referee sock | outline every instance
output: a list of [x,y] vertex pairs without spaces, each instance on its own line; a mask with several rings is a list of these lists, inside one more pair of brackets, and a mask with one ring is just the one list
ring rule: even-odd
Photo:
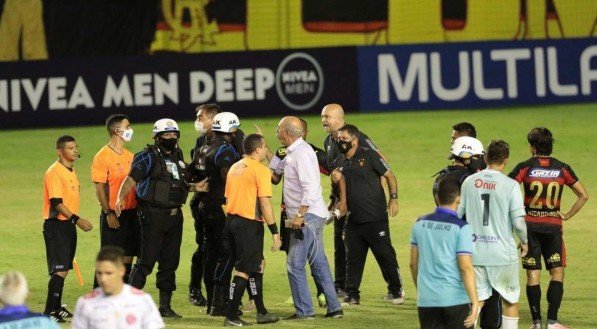
[[233,281],[230,285],[229,291],[230,291],[226,314],[227,319],[232,320],[238,320],[239,318],[237,313],[242,297],[243,293],[247,286],[247,280],[244,278],[239,276],[235,276]]
[[557,321],[558,317],[558,313],[561,303],[563,296],[563,282],[551,280],[547,292],[548,309],[547,320]]
[[541,306],[540,308],[541,300],[541,289],[540,285],[536,285],[530,286],[526,285],[526,292],[529,305],[532,317],[533,322],[541,320]]
[[44,314],[48,314],[47,315],[60,309],[61,305],[61,300],[64,284],[64,278],[56,274],[52,274],[48,284],[48,291],[45,309]]
[[253,297],[257,312],[261,314],[267,314],[267,310],[264,305],[263,296],[263,273],[253,273],[249,279],[249,285],[251,294]]

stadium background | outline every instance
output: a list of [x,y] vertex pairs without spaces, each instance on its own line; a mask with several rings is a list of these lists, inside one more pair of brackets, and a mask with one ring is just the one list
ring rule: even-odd
[[[555,155],[571,164],[591,194],[597,181],[592,165],[596,147],[597,58],[596,33],[597,2],[589,0],[490,0],[484,1],[316,0],[214,0],[114,1],[0,0],[0,155],[0,208],[5,212],[0,222],[0,272],[18,268],[26,273],[32,289],[31,307],[41,311],[46,290],[45,259],[39,216],[42,174],[55,157],[53,146],[56,137],[67,132],[77,137],[84,157],[75,164],[82,184],[82,214],[97,224],[98,209],[88,171],[92,156],[105,142],[107,136],[101,123],[110,113],[127,112],[134,122],[135,136],[128,148],[135,152],[149,141],[150,122],[167,115],[182,121],[184,152],[194,145],[193,108],[199,101],[215,101],[240,115],[245,131],[251,131],[254,122],[264,126],[269,141],[275,146],[274,126],[283,114],[304,115],[310,125],[310,141],[320,145],[324,136],[317,116],[323,104],[338,101],[348,110],[347,120],[365,130],[387,155],[399,179],[401,214],[392,221],[392,232],[409,298],[406,306],[396,309],[377,300],[384,293],[374,261],[367,264],[362,307],[347,311],[344,327],[378,326],[416,327],[415,291],[408,268],[408,236],[414,219],[434,207],[430,196],[431,176],[445,163],[451,124],[467,120],[477,125],[481,141],[504,137],[513,146],[510,165],[529,156],[524,136],[532,126],[547,125],[556,135]],[[593,311],[595,249],[591,241],[597,232],[592,222],[597,210],[592,199],[565,228],[570,260],[561,315],[563,322],[575,328],[597,328],[597,317]],[[472,58],[477,50],[483,55],[485,89],[502,89],[501,99],[481,99],[473,86],[458,100],[440,100],[432,84],[433,72],[424,72],[403,54],[423,53],[430,68],[434,51],[442,57],[440,79],[447,89],[457,89],[463,70],[456,64],[462,50],[471,58],[470,81],[475,80]],[[218,326],[221,321],[205,317],[187,303],[188,262],[194,248],[191,215],[185,208],[185,232],[175,305],[186,318],[166,323],[171,327],[190,328],[199,325]],[[321,67],[321,77],[310,60],[294,63],[291,72],[315,72],[317,79],[300,81],[308,92],[286,101],[308,108],[297,110],[285,103],[269,77],[275,76],[284,60],[298,53],[310,54]],[[281,303],[290,296],[281,253],[270,256],[265,300],[276,313],[289,316],[293,309]],[[86,287],[76,286],[74,276],[68,278],[64,299],[72,306],[77,296],[88,290],[99,239],[97,227],[91,234],[80,233],[77,257],[85,275]],[[524,49],[532,54],[531,61],[518,60],[518,95],[510,98],[506,64],[489,60],[493,51],[502,49]],[[378,55],[392,54],[401,80],[389,78],[389,102],[381,104]],[[217,70],[232,71],[235,78],[246,67],[252,70],[253,85],[247,88],[223,72],[219,81]],[[109,77],[120,92],[109,96],[108,106],[103,106]],[[199,71],[200,77],[194,99],[189,71]],[[529,320],[525,296],[521,299],[521,326]],[[259,68],[266,87],[259,94],[256,79]],[[331,256],[331,233],[326,231],[327,255]],[[420,90],[432,91],[429,101],[422,100]],[[573,194],[566,191],[563,204],[570,206]],[[409,88],[408,74],[411,64],[416,72]],[[335,326],[336,322],[318,320],[317,326]],[[146,289],[156,297],[153,280]],[[558,58],[549,57],[549,47],[554,47]],[[204,93],[210,78],[214,92]],[[128,94],[122,87],[127,76]],[[429,111],[448,108],[469,110]],[[427,77],[427,86],[418,86]],[[539,92],[543,83],[545,96]]]

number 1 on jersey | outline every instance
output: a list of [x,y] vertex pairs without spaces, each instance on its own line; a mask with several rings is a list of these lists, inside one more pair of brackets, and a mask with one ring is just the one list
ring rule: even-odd
[[483,220],[483,226],[488,226],[489,224],[489,208],[490,194],[486,193],[482,194],[481,193],[481,197],[482,201],[484,201]]

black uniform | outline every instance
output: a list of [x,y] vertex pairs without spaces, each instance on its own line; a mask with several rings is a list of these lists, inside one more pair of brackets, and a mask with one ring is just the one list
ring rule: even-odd
[[176,290],[175,277],[175,272],[179,264],[183,225],[183,217],[181,207],[185,202],[188,192],[185,169],[182,153],[179,149],[169,154],[165,153],[163,149],[155,146],[150,146],[135,155],[129,176],[137,182],[136,190],[138,203],[139,218],[141,225],[141,249],[140,254],[130,276],[130,285],[140,289],[144,287],[147,277],[152,271],[156,261],[159,263],[156,284],[161,296],[163,291],[170,295],[172,291]]
[[[222,170],[226,170],[239,160],[240,156],[232,144],[228,143],[222,135],[215,135],[213,139],[207,139],[204,145],[197,149],[194,153],[193,161],[189,167],[189,173],[196,177],[207,177],[209,182],[209,191],[202,195],[198,207],[197,217],[203,222],[204,236],[203,248],[205,260],[204,269],[204,279],[207,292],[208,305],[212,304],[215,279],[223,285],[230,282],[232,266],[221,260],[228,257],[223,246],[223,233],[225,225],[226,216],[222,207],[225,203],[225,181],[222,175]],[[219,263],[223,263],[217,270],[218,275],[216,279],[216,268]]]
[[[346,254],[343,234],[346,223],[346,215],[334,221],[334,256],[335,272],[334,274],[336,290],[345,290],[346,266]],[[334,162],[341,154],[335,140],[330,133],[324,140],[324,149],[326,153],[326,168],[330,173],[334,168]],[[378,149],[365,133],[359,132],[359,146],[363,147],[367,147],[373,150],[377,150]],[[339,195],[336,187],[333,186],[330,198],[334,204],[339,200]],[[385,273],[383,278],[387,281]]]
[[360,299],[359,288],[361,281],[368,250],[371,249],[382,271],[387,276],[388,290],[396,299],[402,296],[402,285],[395,251],[391,243],[386,199],[380,179],[390,169],[377,151],[364,147],[359,147],[352,158],[348,159],[345,155],[339,156],[334,165],[341,170],[346,182],[347,204],[350,212],[345,229],[346,261],[346,292],[349,298]]
[[[191,273],[189,287],[190,291],[201,291],[201,282],[204,273],[205,255],[204,247],[206,215],[204,211],[204,199],[207,192],[196,192],[190,203],[191,212],[194,219],[194,226],[196,234],[195,240],[198,246],[192,257],[191,264]],[[245,135],[239,128],[234,136],[234,140],[232,144],[237,153],[241,156],[244,154],[243,143]],[[197,138],[195,146],[191,151],[191,158],[194,159],[194,155],[198,153],[201,148],[207,144],[208,136],[204,134]],[[192,168],[192,163],[190,168],[192,171],[194,181],[199,181],[205,178],[205,173]]]
[[436,199],[438,191],[439,182],[447,177],[453,177],[459,182],[459,186],[461,186],[464,180],[473,173],[470,169],[464,166],[451,165],[436,174],[436,178],[433,185],[432,192],[435,201],[437,206],[437,201]]

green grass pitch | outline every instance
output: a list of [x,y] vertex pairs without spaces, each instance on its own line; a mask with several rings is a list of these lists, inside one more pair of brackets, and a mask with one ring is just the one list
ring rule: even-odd
[[[347,120],[368,134],[386,156],[398,179],[400,214],[391,220],[391,237],[397,253],[408,302],[401,306],[393,306],[380,300],[386,290],[378,266],[370,254],[362,285],[362,306],[345,308],[345,319],[324,319],[325,309],[317,308],[315,322],[282,322],[271,326],[286,327],[417,328],[416,293],[408,267],[409,237],[412,224],[419,215],[432,211],[434,206],[431,195],[432,175],[448,164],[446,157],[449,152],[451,125],[461,121],[469,121],[477,127],[479,139],[486,145],[491,139],[504,139],[511,145],[511,155],[507,170],[530,156],[525,134],[534,126],[548,126],[555,135],[554,156],[570,164],[591,195],[597,193],[597,170],[594,166],[597,149],[597,104],[581,104],[538,107],[457,111],[417,112],[365,114],[347,114]],[[77,139],[82,158],[74,164],[81,184],[81,217],[91,220],[95,227],[89,234],[78,230],[79,238],[77,257],[86,281],[83,287],[77,284],[72,272],[67,279],[63,300],[72,310],[77,297],[91,289],[94,258],[99,246],[98,218],[99,209],[90,175],[90,163],[94,155],[107,141],[108,135],[99,121],[97,126],[87,127],[0,131],[0,208],[3,212],[0,229],[0,273],[15,269],[24,272],[29,281],[31,293],[29,304],[34,311],[43,311],[48,280],[42,234],[41,202],[43,173],[56,158],[54,144],[58,135],[71,134]],[[591,198],[578,215],[565,224],[565,236],[568,258],[564,298],[560,312],[560,321],[575,328],[597,328],[597,314],[593,312],[597,301],[596,246],[594,240],[597,235],[597,205]],[[185,220],[180,266],[177,272],[178,290],[174,294],[173,307],[184,319],[166,321],[168,328],[193,328],[201,326],[222,326],[222,318],[206,317],[204,309],[191,306],[187,300],[190,260],[195,249],[193,223],[187,205],[184,209]],[[265,252],[267,262],[264,290],[266,306],[273,312],[283,317],[291,315],[295,309],[283,303],[291,296],[285,268],[285,253]],[[244,119],[240,111],[243,131],[254,132],[253,124],[260,124],[272,149],[279,144],[275,136],[275,126],[280,118]],[[151,138],[151,124],[135,124],[133,115],[134,138],[127,149],[138,152]],[[189,121],[180,122],[182,132],[181,143],[186,156],[194,143],[196,134],[193,128],[193,112],[189,111]],[[308,116],[309,130],[308,140],[321,147],[324,135],[318,116]],[[531,321],[523,285],[520,304],[520,327],[527,326]],[[329,261],[333,263],[332,226],[324,230],[326,252]],[[562,203],[566,212],[573,203],[573,193],[567,188]],[[152,273],[145,289],[157,299],[155,277]],[[544,271],[542,277],[544,319],[547,306],[545,299],[548,277]],[[274,189],[274,205],[280,204],[280,186]],[[322,177],[325,197],[329,192],[328,178]],[[254,313],[247,313],[244,318],[254,323]],[[266,251],[271,243],[270,235],[265,234]],[[521,268],[520,273],[522,285],[527,281]],[[275,206],[276,217],[280,210]]]

